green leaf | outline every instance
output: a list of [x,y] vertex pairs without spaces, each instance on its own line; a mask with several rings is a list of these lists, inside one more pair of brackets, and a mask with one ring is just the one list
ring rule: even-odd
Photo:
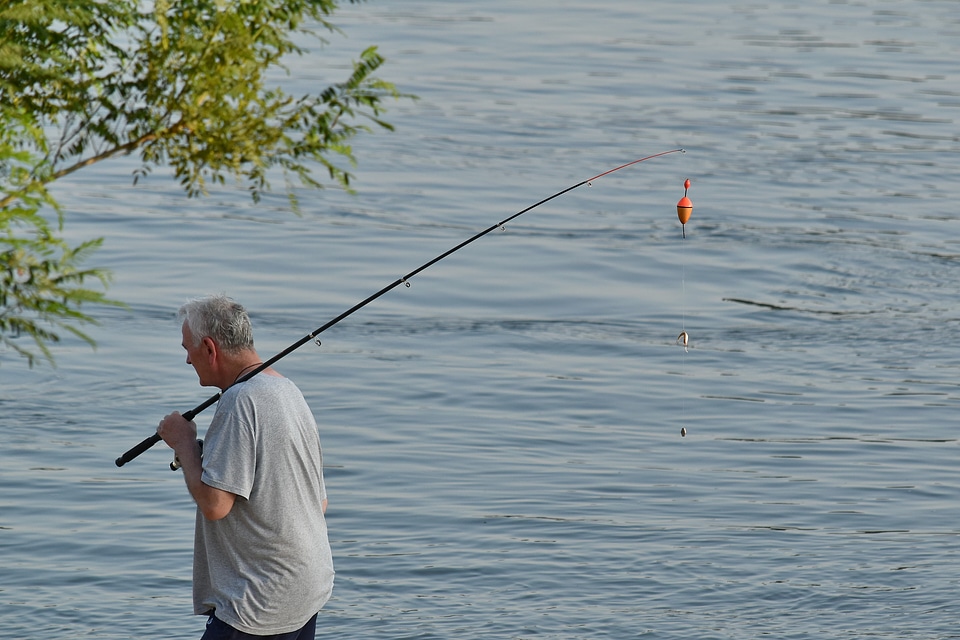
[[[229,178],[245,184],[254,202],[271,189],[270,177],[281,176],[293,210],[297,211],[296,190],[334,185],[349,191],[355,159],[349,141],[360,133],[393,127],[382,118],[386,99],[410,98],[374,75],[385,62],[373,46],[361,52],[348,76],[315,94],[292,96],[271,81],[287,56],[305,54],[302,37],[308,33],[322,46],[324,34],[338,31],[331,18],[340,3],[332,0],[126,0],[4,0],[0,12],[0,342],[33,364],[37,358],[53,361],[48,345],[59,341],[58,330],[89,339],[78,327],[94,320],[80,310],[84,305],[113,304],[102,294],[110,279],[105,271],[79,268],[100,243],[96,240],[69,248],[59,235],[67,214],[47,191],[50,182],[120,154],[137,154],[141,163],[131,179],[134,184],[148,177],[153,167],[168,166],[189,197],[206,194],[208,185],[223,185]],[[53,211],[57,223],[52,225],[40,212]],[[34,340],[35,352],[19,342],[24,337]],[[326,173],[329,184],[313,175],[317,168]],[[88,289],[88,281],[96,281],[100,288]]]

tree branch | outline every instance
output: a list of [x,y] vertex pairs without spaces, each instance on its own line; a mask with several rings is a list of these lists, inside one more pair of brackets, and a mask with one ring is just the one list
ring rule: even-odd
[[[175,124],[164,131],[148,133],[137,139],[85,159],[49,175],[42,183],[46,184],[71,174],[85,167],[121,154],[128,154],[148,143],[166,136],[178,133],[186,127],[182,121]],[[9,194],[0,201],[0,210],[23,196],[27,192],[27,187]]]

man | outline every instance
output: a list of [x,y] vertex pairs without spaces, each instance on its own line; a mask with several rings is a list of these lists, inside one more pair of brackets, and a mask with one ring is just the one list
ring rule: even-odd
[[173,412],[159,423],[158,434],[172,448],[181,465],[188,490],[198,506],[195,535],[193,600],[195,613],[210,616],[202,640],[212,640],[268,637],[285,640],[314,640],[317,614],[332,592],[334,571],[324,516],[327,500],[322,471],[322,455],[316,422],[299,389],[271,368],[237,384],[237,380],[263,363],[254,348],[251,324],[243,307],[224,295],[188,301],[179,311],[187,364],[193,365],[202,386],[217,386],[223,392],[201,449],[196,437],[196,424]]

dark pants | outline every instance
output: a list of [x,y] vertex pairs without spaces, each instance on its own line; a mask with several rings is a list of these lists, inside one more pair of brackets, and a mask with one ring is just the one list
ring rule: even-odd
[[315,640],[316,614],[300,629],[289,633],[266,636],[248,634],[237,630],[211,615],[207,623],[206,628],[201,640],[245,640],[249,639],[260,640]]

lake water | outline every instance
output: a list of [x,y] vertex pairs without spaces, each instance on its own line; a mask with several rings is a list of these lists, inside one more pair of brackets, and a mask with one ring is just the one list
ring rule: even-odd
[[[329,48],[291,62],[290,87],[314,91],[346,76],[349,58],[372,43],[389,59],[381,74],[420,99],[391,104],[387,118],[397,129],[356,139],[356,197],[332,190],[302,194],[302,217],[291,214],[281,193],[253,206],[239,187],[189,201],[163,171],[133,187],[131,159],[119,159],[80,172],[58,186],[72,240],[107,236],[91,263],[114,270],[112,294],[129,309],[95,309],[97,351],[71,339],[55,349],[58,367],[29,368],[6,351],[0,355],[0,636],[7,638],[199,638],[204,620],[190,614],[193,507],[163,444],[118,470],[113,459],[151,433],[163,414],[194,407],[210,395],[183,361],[175,310],[187,297],[225,290],[251,309],[261,355],[272,355],[374,292],[474,233],[562,189],[637,158],[680,147],[687,149],[621,170],[545,204],[420,274],[285,359],[278,367],[301,386],[321,425],[331,503],[328,517],[338,574],[334,596],[321,614],[318,638],[689,638],[958,638],[960,537],[957,412],[960,407],[960,179],[960,3],[950,0],[763,2],[379,0],[341,10]],[[674,207],[687,177],[694,209],[683,240]],[[675,343],[682,329],[691,337],[688,352]]]

